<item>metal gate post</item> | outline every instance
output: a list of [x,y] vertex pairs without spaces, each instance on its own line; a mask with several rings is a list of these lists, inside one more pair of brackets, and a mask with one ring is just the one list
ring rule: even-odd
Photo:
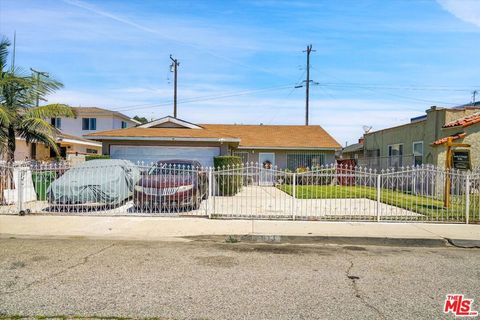
[[466,224],[469,224],[469,220],[470,204],[470,176],[471,175],[467,174],[465,184],[466,182],[465,189],[465,220]]
[[208,218],[211,219],[211,202],[214,201],[213,196],[213,183],[212,179],[213,179],[212,167],[209,167],[208,172],[208,199],[206,209]]
[[296,218],[296,173],[293,173],[293,180],[292,201],[292,215],[294,221]]
[[24,184],[25,174],[24,169],[20,167],[18,170],[17,183],[18,183],[17,188],[17,208],[20,215],[24,215],[24,203],[23,198]]
[[377,183],[376,187],[377,187],[376,197],[377,202],[376,206],[377,216],[377,222],[380,222],[381,201],[381,174],[378,174],[377,177]]

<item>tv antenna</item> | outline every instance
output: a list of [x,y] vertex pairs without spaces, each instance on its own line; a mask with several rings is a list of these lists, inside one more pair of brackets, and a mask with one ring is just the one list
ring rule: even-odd
[[364,131],[364,134],[367,134],[371,131],[373,127],[371,126],[363,125],[362,127]]

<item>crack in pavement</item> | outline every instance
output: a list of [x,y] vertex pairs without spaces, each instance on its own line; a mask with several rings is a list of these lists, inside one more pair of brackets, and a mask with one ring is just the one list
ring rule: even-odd
[[373,311],[382,319],[387,319],[387,317],[376,307],[369,303],[362,293],[362,292],[359,287],[357,280],[361,279],[359,277],[351,274],[351,270],[353,269],[354,265],[353,259],[354,257],[349,253],[346,254],[352,258],[347,260],[350,264],[346,270],[345,273],[347,278],[351,280],[352,288],[354,292],[356,298],[358,298],[365,306]]
[[81,258],[81,261],[75,264],[61,270],[45,277],[40,279],[38,279],[29,283],[23,287],[15,290],[10,291],[6,291],[0,292],[0,295],[5,295],[23,291],[33,286],[34,285],[41,283],[49,279],[53,278],[79,266],[83,265],[87,263],[91,257],[97,255],[114,246],[115,244],[113,243],[100,249]]

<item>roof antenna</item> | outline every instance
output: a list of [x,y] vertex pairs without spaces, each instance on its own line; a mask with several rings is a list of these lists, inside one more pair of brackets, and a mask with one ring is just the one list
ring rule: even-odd
[[373,127],[371,126],[363,125],[362,127],[364,131],[364,134],[368,134],[371,130]]

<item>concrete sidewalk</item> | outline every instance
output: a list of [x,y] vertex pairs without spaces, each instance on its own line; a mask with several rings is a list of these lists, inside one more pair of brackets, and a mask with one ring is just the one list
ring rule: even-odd
[[409,223],[341,222],[287,221],[255,220],[212,220],[204,218],[156,217],[129,217],[55,216],[16,216],[0,215],[0,237],[62,238],[82,238],[124,240],[164,240],[191,236],[236,235],[274,235],[296,237],[327,237],[405,239],[422,239],[443,240],[447,239],[468,240],[480,244],[480,225]]

